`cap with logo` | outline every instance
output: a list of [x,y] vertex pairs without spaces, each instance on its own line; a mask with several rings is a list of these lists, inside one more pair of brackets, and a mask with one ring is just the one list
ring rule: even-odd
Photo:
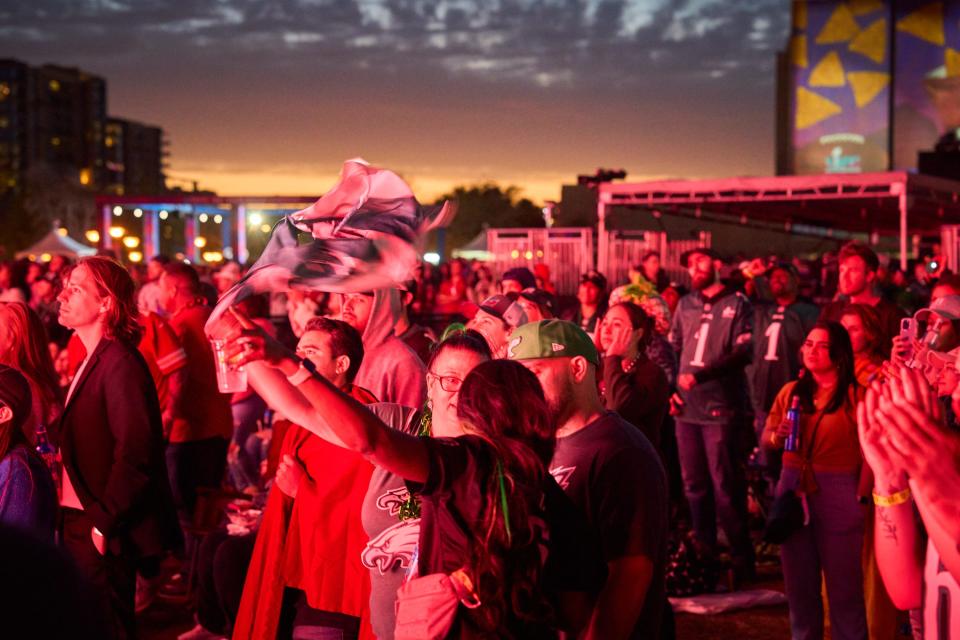
[[546,358],[571,357],[581,356],[595,364],[599,364],[599,356],[595,344],[581,328],[570,322],[554,319],[524,324],[516,329],[509,339],[507,357],[512,360],[528,360]]
[[499,318],[512,327],[517,327],[527,322],[527,316],[523,309],[516,301],[516,294],[512,296],[497,294],[486,298],[479,306],[480,310]]
[[948,295],[937,299],[927,308],[921,309],[914,314],[915,318],[920,321],[926,321],[931,315],[935,314],[946,320],[952,321],[960,319],[960,295]]

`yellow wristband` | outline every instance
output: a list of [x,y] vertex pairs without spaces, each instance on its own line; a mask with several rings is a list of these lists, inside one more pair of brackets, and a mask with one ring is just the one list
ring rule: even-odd
[[910,500],[912,494],[909,487],[888,496],[881,496],[874,492],[873,495],[874,505],[882,507],[890,507],[903,504]]

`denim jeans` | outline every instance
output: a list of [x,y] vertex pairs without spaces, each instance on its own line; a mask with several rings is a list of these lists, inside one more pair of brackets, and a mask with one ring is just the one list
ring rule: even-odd
[[[819,490],[806,497],[811,522],[789,537],[781,546],[781,559],[790,613],[790,620],[793,640],[820,640],[824,634],[824,614],[821,593],[821,575],[826,588],[830,612],[831,636],[836,640],[866,640],[867,628],[863,587],[862,554],[864,531],[864,507],[857,502],[858,473],[813,473]],[[799,470],[784,466],[777,489],[777,495],[797,486]]]
[[677,441],[685,494],[690,508],[693,530],[697,540],[711,550],[715,550],[717,542],[717,523],[718,517],[730,544],[735,564],[745,567],[752,566],[754,555],[749,535],[746,508],[746,492],[741,463],[737,455],[738,441],[736,435],[737,423],[733,421],[720,424],[697,424],[678,420],[676,424]]

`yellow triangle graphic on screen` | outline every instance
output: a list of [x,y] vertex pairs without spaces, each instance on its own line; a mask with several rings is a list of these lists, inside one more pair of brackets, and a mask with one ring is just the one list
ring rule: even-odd
[[856,104],[858,108],[864,107],[876,98],[890,82],[890,77],[888,73],[880,72],[850,72],[847,76],[851,86]]
[[873,12],[883,8],[883,3],[879,0],[851,0],[850,5],[852,11],[855,16],[862,16]]
[[805,30],[808,25],[807,3],[806,0],[794,0],[792,7],[793,11],[793,27],[797,29]]
[[926,5],[901,19],[896,25],[897,30],[905,32],[932,43],[941,46],[945,44],[943,13],[943,2],[934,2]]
[[834,11],[829,19],[820,32],[816,39],[816,44],[829,44],[849,41],[859,33],[860,29],[849,7],[845,4],[840,4]]
[[807,68],[809,64],[807,50],[807,39],[806,35],[796,35],[791,37],[790,44],[790,58],[793,65],[803,68]]
[[836,51],[832,51],[823,57],[810,74],[809,83],[810,86],[830,87],[840,87],[845,85],[845,81],[844,68]]
[[797,108],[795,120],[796,129],[804,129],[842,112],[841,106],[832,101],[817,94],[803,87],[799,87],[797,93]]
[[880,18],[865,29],[850,43],[849,50],[853,52],[858,53],[870,59],[879,64],[884,61],[886,53],[887,27],[887,23],[885,18]]
[[945,53],[945,61],[946,73],[948,77],[953,77],[960,76],[960,51],[947,47]]

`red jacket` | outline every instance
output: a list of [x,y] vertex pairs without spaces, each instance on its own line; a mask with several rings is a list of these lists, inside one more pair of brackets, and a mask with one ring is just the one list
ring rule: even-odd
[[[276,637],[285,586],[303,590],[310,607],[324,611],[341,613],[361,618],[360,638],[373,638],[369,620],[369,572],[359,561],[367,538],[361,524],[361,507],[374,467],[360,455],[328,443],[299,426],[292,425],[286,431],[280,455],[293,455],[303,463],[306,473],[293,500],[275,487],[271,490],[249,567],[233,635],[234,640]],[[347,391],[357,400],[368,404],[377,400],[371,394],[360,387],[351,386]]]

